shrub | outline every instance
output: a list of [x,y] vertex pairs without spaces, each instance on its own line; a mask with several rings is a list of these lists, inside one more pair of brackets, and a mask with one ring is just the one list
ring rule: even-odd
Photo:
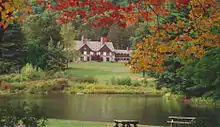
[[11,90],[23,90],[27,87],[26,86],[24,83],[12,83],[11,87],[12,85]]
[[7,83],[3,83],[0,88],[2,89],[0,90],[5,90],[13,88],[12,87],[12,85]]
[[42,69],[35,67],[31,64],[30,65],[29,63],[25,65],[21,70],[21,74],[28,77],[28,78],[33,79],[44,77],[45,77],[45,74]]
[[142,81],[141,79],[141,84],[145,86],[148,85],[148,80],[147,79],[143,79]]
[[0,74],[3,74],[10,73],[14,72],[18,70],[20,66],[19,64],[13,61],[4,60],[0,60]]
[[93,84],[98,82],[98,81],[95,77],[91,77],[89,76],[87,77],[76,77],[71,79],[74,81],[80,83],[92,83]]
[[0,78],[2,81],[9,82],[18,82],[27,81],[31,79],[29,78],[28,77],[28,76],[20,74],[10,74],[6,75],[2,75]]
[[140,86],[141,84],[141,82],[137,80],[133,80],[135,81],[132,81],[132,85],[135,86]]
[[110,84],[115,85],[117,85],[117,79],[114,77],[113,76],[110,80]]
[[40,106],[34,105],[33,104],[31,105],[24,102],[23,103],[17,104],[18,105],[8,103],[0,108],[0,126],[14,127],[16,125],[20,123],[21,125],[21,123],[27,127],[31,127],[29,126],[36,127],[44,127],[46,126],[47,118],[43,112],[39,107]]
[[53,74],[52,73],[52,77],[57,78],[69,77],[71,75],[66,71],[60,71],[58,72],[57,72]]
[[118,78],[112,77],[108,83],[114,85],[120,85],[135,86],[139,86],[143,83],[140,81],[136,80],[132,81],[130,77],[122,78]]
[[125,78],[119,78],[116,80],[118,85],[126,85],[131,86],[132,84],[131,78],[127,78],[129,77]]
[[52,79],[54,80],[50,80],[44,81],[36,82],[29,84],[27,84],[28,86],[27,92],[30,93],[34,94],[35,93],[40,93],[49,92],[55,90],[64,90],[64,88],[69,86],[68,84],[68,80],[66,79]]

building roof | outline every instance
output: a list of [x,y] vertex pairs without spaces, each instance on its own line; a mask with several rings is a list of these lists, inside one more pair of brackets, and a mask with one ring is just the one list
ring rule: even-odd
[[103,45],[98,49],[100,49],[106,45],[113,53],[115,50],[115,49],[112,42],[104,42],[105,45]]
[[79,40],[75,40],[76,46],[75,45],[76,50],[78,50],[83,46],[86,44],[90,49],[94,51],[98,51],[103,47],[106,45],[112,52],[124,54],[129,54],[133,51],[131,50],[119,50],[115,49],[113,43],[111,42],[102,42],[105,44],[101,44],[101,43],[100,41],[96,41],[84,40],[87,42],[83,43]]
[[87,45],[91,50],[96,51],[100,50],[105,44],[111,51],[114,51],[115,50],[112,42],[104,42],[104,45],[100,44],[102,43],[98,41],[87,41],[84,43],[80,42],[82,41],[76,40],[75,43],[76,43],[76,47],[75,47],[78,51],[83,45],[87,44]]

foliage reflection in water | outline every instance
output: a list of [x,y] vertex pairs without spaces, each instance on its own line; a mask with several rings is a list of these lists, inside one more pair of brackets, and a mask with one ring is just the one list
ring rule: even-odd
[[[215,124],[217,123],[220,116],[220,108],[195,108],[181,102],[177,102],[177,101],[171,98],[152,97],[148,96],[134,95],[116,95],[112,94],[110,95],[106,94],[102,95],[75,95],[53,94],[49,94],[46,96],[11,96],[6,98],[13,102],[24,100],[28,102],[36,103],[42,107],[45,110],[48,117],[53,118],[74,120],[91,121],[110,122],[114,119],[135,119],[140,120],[140,124],[157,125],[166,125],[166,122],[169,115],[186,116],[190,116],[207,117],[209,125],[212,123]],[[0,100],[1,102],[0,104],[4,104],[5,98],[7,97],[2,97]]]

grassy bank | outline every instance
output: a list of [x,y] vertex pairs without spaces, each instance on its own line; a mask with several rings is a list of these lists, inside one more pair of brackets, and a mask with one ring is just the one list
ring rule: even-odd
[[29,93],[33,94],[40,93],[46,93],[50,92],[59,91],[73,94],[77,93],[112,94],[144,94],[157,95],[163,92],[155,90],[155,82],[151,79],[147,78],[141,78],[141,74],[134,74],[130,72],[128,67],[125,67],[123,63],[115,63],[83,62],[78,63],[70,63],[69,68],[64,71],[53,73],[47,73],[42,71],[38,71],[30,66],[25,67],[21,73],[15,74],[4,75],[0,75],[0,86],[2,94],[7,93]]
[[[128,67],[127,67],[122,63],[84,62],[78,63],[70,63],[69,68],[64,71],[57,72],[52,74],[51,73],[47,74],[46,72],[33,70],[30,67],[25,69],[24,73],[4,75],[0,75],[0,94],[19,94],[28,93],[35,94],[39,93],[58,92],[62,92],[70,94],[84,93],[87,94],[143,94],[148,95],[161,96],[170,97],[183,100],[184,96],[182,95],[174,95],[169,93],[169,90],[165,89],[160,90],[156,90],[156,84],[155,79],[151,78],[147,76],[144,78],[139,74],[134,74],[130,72]],[[205,98],[194,98],[189,101],[194,105],[209,104],[216,105],[214,101],[210,101],[210,99]]]
[[[89,122],[81,121],[65,120],[49,119],[48,123],[48,127],[113,127],[113,123],[101,122]],[[137,125],[140,127],[160,127],[158,126],[142,125],[141,125]]]
[[99,84],[85,83],[81,83],[73,82],[67,79],[63,78],[56,78],[58,79],[39,80],[33,81],[21,82],[17,83],[17,82],[9,84],[3,85],[0,94],[22,94],[26,93],[31,94],[39,94],[51,92],[61,92],[71,94],[76,94],[80,93],[89,94],[139,94],[154,95],[159,96],[164,94],[164,90],[156,90],[155,88],[146,86],[136,86],[130,85],[132,86],[122,85]]

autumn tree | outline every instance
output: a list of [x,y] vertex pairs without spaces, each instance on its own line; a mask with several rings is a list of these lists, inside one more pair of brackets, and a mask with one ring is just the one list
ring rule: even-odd
[[[219,11],[215,11],[219,9],[218,2],[212,0],[208,1],[189,1],[185,6],[189,8],[189,12],[185,16],[186,21],[179,21],[181,20],[173,21],[168,21],[163,24],[159,24],[155,26],[151,27],[152,34],[146,40],[142,45],[146,45],[145,51],[150,52],[147,56],[148,56],[147,62],[145,64],[146,67],[149,66],[148,71],[162,72],[166,67],[164,64],[165,61],[172,57],[180,57],[182,60],[182,64],[186,64],[192,62],[193,60],[202,58],[205,54],[207,47],[213,46],[215,47],[219,47],[219,43],[218,40],[219,36],[218,34],[214,34],[212,28],[219,27],[219,21],[216,15],[219,15]],[[139,60],[139,54],[137,53],[132,56],[135,57],[136,55]],[[136,64],[135,59],[133,64],[131,61],[131,66]],[[183,9],[178,11],[187,11]]]
[[24,0],[0,0],[0,13],[1,11],[0,16],[0,39],[2,39],[4,33],[4,29],[6,29],[9,24],[14,24],[12,23],[17,22],[23,20],[24,16],[30,13],[31,9],[31,8],[26,2],[28,1]]

